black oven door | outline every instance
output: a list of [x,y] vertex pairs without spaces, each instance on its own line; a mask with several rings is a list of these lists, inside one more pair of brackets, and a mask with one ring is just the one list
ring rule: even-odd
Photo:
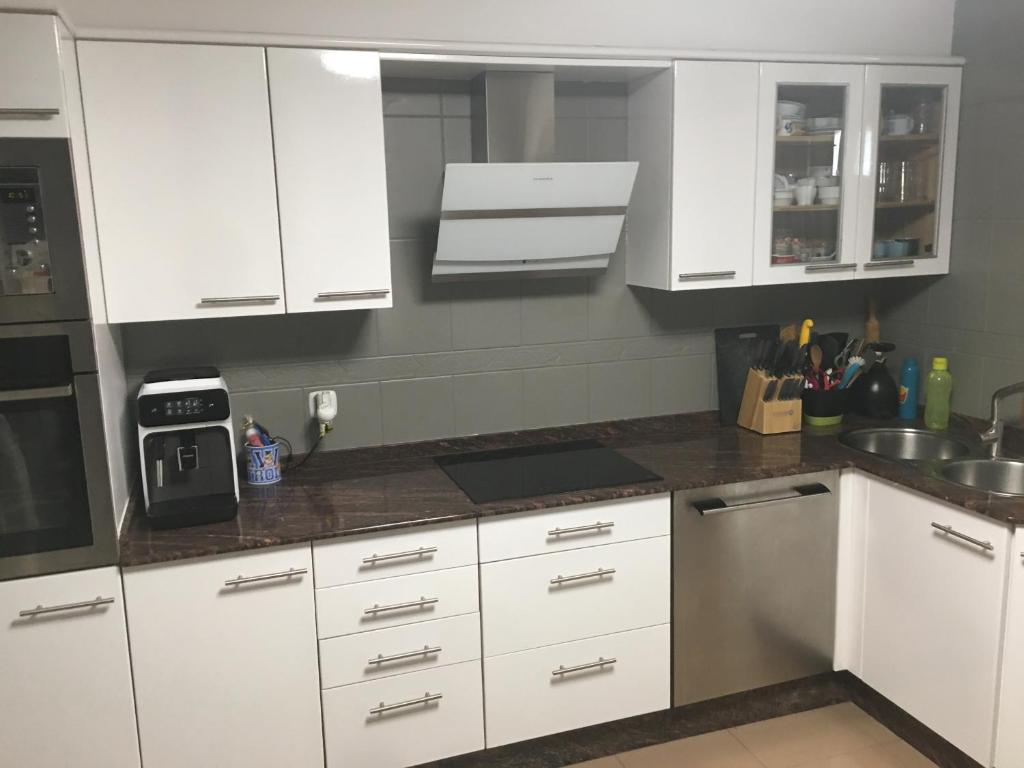
[[69,143],[64,139],[0,138],[0,323],[73,320],[88,319],[89,313],[83,258]]
[[[116,563],[116,540],[97,374],[73,372],[71,346],[80,334],[35,335],[10,337],[11,326],[0,328],[0,580]],[[32,327],[33,334],[54,334],[63,324]]]

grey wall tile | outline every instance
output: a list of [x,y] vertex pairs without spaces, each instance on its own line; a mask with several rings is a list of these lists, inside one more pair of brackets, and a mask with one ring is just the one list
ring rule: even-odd
[[388,444],[436,439],[453,435],[455,429],[451,377],[436,377],[380,382],[383,441]]
[[560,162],[582,162],[587,160],[587,139],[588,121],[584,118],[558,117],[556,121],[555,130],[555,150],[556,160]]
[[589,95],[587,91],[587,84],[575,82],[556,81],[555,86],[555,111],[556,119],[561,117],[574,118],[587,118],[588,110],[587,104]]
[[714,328],[714,304],[720,292],[716,290],[686,291],[666,291],[646,289],[636,289],[636,295],[650,316],[651,332],[657,334],[692,332]]
[[430,240],[435,239],[438,225],[443,175],[443,153],[442,122],[440,118],[422,117],[385,117],[384,124],[390,234],[392,238],[416,238]]
[[660,358],[651,361],[652,390],[652,415],[658,415],[701,411],[711,409],[709,383],[714,365],[714,358],[710,355],[680,357]]
[[231,392],[230,397],[231,412],[237,450],[242,451],[242,425],[245,415],[250,415],[274,436],[282,436],[290,441],[295,452],[300,453],[308,450],[308,419],[304,405],[304,393],[300,388],[260,392]]
[[379,350],[381,355],[391,355],[452,349],[452,322],[449,285],[432,283],[430,275],[433,256],[433,245],[417,241],[391,241],[391,262],[394,303],[392,308],[380,311],[378,316]]
[[589,366],[588,379],[591,421],[600,421],[647,416],[651,414],[652,374],[652,365],[650,360],[639,360],[596,364]]
[[441,82],[442,113],[446,116],[450,117],[454,116],[467,117],[471,116],[471,102],[470,95],[471,87],[468,82],[446,80]]
[[588,300],[588,332],[591,339],[619,338],[646,335],[650,332],[649,317],[636,293],[640,290],[625,285],[625,253],[621,239],[619,248],[611,257],[608,269],[604,274],[591,278],[591,290]]
[[469,118],[460,117],[452,118],[446,117],[443,122],[444,163],[465,163],[472,162],[471,124]]
[[385,78],[382,83],[383,112],[385,116],[439,116],[441,112],[441,97],[437,81],[419,79]]
[[619,117],[623,118],[627,117],[628,101],[628,86],[624,83],[608,83],[592,82],[585,85],[585,91],[587,98],[587,113],[589,117]]
[[520,280],[499,280],[459,283],[453,283],[451,287],[452,342],[454,349],[493,348],[518,346],[521,342],[521,319]]
[[460,435],[484,434],[515,430],[523,426],[523,376],[521,371],[508,371],[457,376],[453,378],[455,419],[455,434]]
[[527,428],[540,428],[551,426],[587,423],[589,408],[588,375],[587,365],[538,368],[523,370],[523,426]]
[[522,281],[521,316],[522,344],[542,344],[585,340],[588,336],[588,308],[589,280],[584,277],[571,278],[531,279]]
[[627,159],[627,121],[623,118],[602,118],[588,120],[587,127],[587,160],[606,162],[613,161],[623,161]]
[[[314,391],[324,389],[332,389],[336,392],[338,403],[338,415],[334,423],[334,429],[323,438],[320,450],[330,450],[379,445],[383,440],[380,386],[377,381],[359,384],[317,386],[305,389],[303,393],[304,402],[308,405],[309,394]],[[316,439],[314,419],[309,419],[310,444]]]

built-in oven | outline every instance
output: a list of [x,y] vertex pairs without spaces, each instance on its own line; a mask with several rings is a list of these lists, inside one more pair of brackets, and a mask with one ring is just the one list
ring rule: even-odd
[[69,142],[65,139],[0,138],[0,324],[88,319],[89,311]]
[[89,321],[0,325],[0,579],[5,579],[115,564],[117,546],[95,354]]

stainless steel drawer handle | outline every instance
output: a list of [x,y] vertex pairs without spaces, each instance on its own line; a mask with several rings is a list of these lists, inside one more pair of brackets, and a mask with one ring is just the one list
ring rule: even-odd
[[305,575],[309,570],[305,568],[290,568],[289,570],[280,572],[250,576],[244,576],[240,575],[235,578],[227,580],[223,583],[228,587],[280,579],[286,579],[297,576]]
[[678,274],[678,280],[682,281],[708,279],[730,279],[735,277],[737,273],[734,269],[727,271],[714,271],[704,272],[684,273]]
[[217,304],[240,303],[272,303],[280,300],[280,295],[254,295],[252,296],[220,297],[208,297],[200,299],[200,304],[213,305]]
[[347,299],[370,298],[386,296],[390,293],[390,289],[368,289],[370,290],[346,291],[334,291],[320,292],[316,294],[316,298],[321,300],[334,299]]
[[991,542],[980,540],[955,530],[952,526],[942,524],[932,521],[931,526],[936,529],[956,538],[960,539],[987,551],[994,551],[994,546]]
[[603,531],[614,527],[615,523],[610,521],[606,522],[599,521],[592,524],[565,528],[557,527],[547,532],[548,537],[556,537],[562,535]]
[[820,495],[830,494],[831,490],[823,484],[816,483],[794,487],[790,494],[773,498],[730,504],[719,497],[700,500],[692,502],[691,506],[702,516],[723,512],[757,507],[787,502]]
[[564,675],[583,671],[596,668],[603,668],[613,665],[617,663],[617,658],[613,657],[608,658],[600,657],[597,661],[568,667],[561,665],[550,673],[554,677],[559,677]]
[[377,715],[396,710],[428,704],[442,699],[444,694],[433,694],[426,692],[422,697],[402,702],[391,704],[386,704],[382,702],[376,707],[369,710],[370,715]]
[[422,547],[412,550],[381,555],[374,553],[369,557],[363,558],[362,563],[372,565],[381,562],[414,557],[420,557],[436,553],[439,548],[430,546],[432,547]]
[[75,393],[71,384],[63,386],[13,390],[0,391],[0,402],[8,402],[29,401],[70,397]]
[[436,646],[432,647],[425,645],[422,649],[385,656],[378,654],[378,657],[368,659],[368,665],[376,665],[413,658],[421,656],[436,655],[442,651],[442,646]]
[[15,117],[20,116],[39,117],[54,116],[60,113],[59,108],[32,108],[4,107],[0,107],[0,116],[5,117]]
[[439,603],[439,598],[425,598],[421,596],[419,600],[393,604],[389,605],[382,605],[376,604],[371,608],[364,609],[364,615],[374,615],[385,612],[415,608],[421,608]]
[[848,264],[827,264],[809,265],[805,266],[805,272],[811,273],[816,272],[842,271],[849,270],[856,270],[857,265],[853,262]]
[[864,269],[880,269],[897,268],[910,266],[914,266],[916,260],[912,259],[897,259],[899,260],[885,261],[872,261],[864,264]]
[[616,568],[599,568],[595,571],[567,576],[558,575],[550,580],[550,584],[555,585],[595,578],[599,578],[616,573]]
[[47,614],[98,607],[115,603],[115,598],[111,597],[102,597],[98,596],[92,600],[58,605],[50,606],[37,605],[35,608],[19,611],[19,617],[24,618]]

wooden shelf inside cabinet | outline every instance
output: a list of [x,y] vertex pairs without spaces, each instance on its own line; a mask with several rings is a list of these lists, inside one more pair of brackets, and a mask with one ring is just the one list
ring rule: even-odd
[[830,132],[800,135],[784,136],[776,135],[776,144],[791,145],[824,144],[829,145],[835,144],[837,132],[829,131]]
[[774,207],[774,212],[779,213],[819,212],[826,211],[836,211],[840,208],[838,204],[813,204],[811,205],[796,205],[778,206]]
[[938,143],[940,137],[936,134],[906,134],[904,135],[882,135],[879,139],[880,143],[885,144],[932,143]]
[[876,202],[875,209],[903,209],[916,208],[935,207],[935,200],[912,200],[910,201],[888,201]]

